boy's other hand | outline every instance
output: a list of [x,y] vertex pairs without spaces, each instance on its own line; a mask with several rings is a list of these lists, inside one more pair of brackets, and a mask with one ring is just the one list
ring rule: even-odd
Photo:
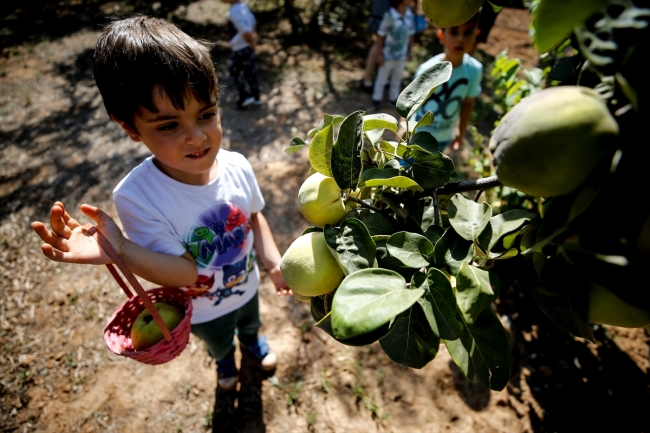
[[275,286],[277,295],[291,295],[293,294],[291,290],[288,286],[280,270],[279,263],[269,271],[269,275],[271,279]]
[[[83,264],[107,264],[113,262],[99,245],[93,236],[78,222],[69,215],[61,202],[55,202],[50,211],[50,230],[43,222],[35,221],[31,225],[34,230],[45,243],[41,246],[44,255],[53,261]],[[96,222],[97,229],[109,240],[120,256],[123,256],[123,244],[125,239],[121,231],[112,218],[100,209],[89,205],[82,205],[81,210]]]

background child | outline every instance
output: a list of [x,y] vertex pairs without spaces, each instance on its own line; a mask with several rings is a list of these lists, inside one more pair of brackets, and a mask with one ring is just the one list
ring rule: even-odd
[[378,39],[377,33],[384,14],[390,9],[390,4],[389,0],[372,0],[371,13],[368,23],[368,30],[372,38],[372,42],[367,55],[365,65],[364,76],[361,83],[361,87],[366,93],[373,93],[373,76],[377,65]]
[[434,116],[433,123],[417,129],[428,131],[438,140],[441,152],[451,142],[453,151],[459,149],[474,106],[474,100],[481,92],[482,64],[467,53],[474,49],[480,12],[463,25],[439,30],[438,37],[444,49],[443,53],[437,55],[420,65],[415,73],[415,77],[435,64],[445,61],[451,62],[453,69],[451,77],[449,81],[440,86],[436,90],[414,116],[414,120],[419,120],[427,111],[431,111]]
[[411,52],[415,30],[414,18],[408,6],[411,0],[390,0],[391,8],[384,15],[378,31],[378,39],[377,62],[379,68],[372,97],[374,108],[379,108],[386,84],[390,78],[389,99],[393,105],[396,101],[401,90],[401,84],[406,61],[411,59]]
[[[94,76],[108,113],[135,142],[142,142],[153,154],[121,180],[113,192],[114,202],[128,239],[110,217],[98,208],[83,204],[80,209],[96,222],[98,230],[107,238],[134,273],[158,285],[185,288],[193,301],[192,332],[207,343],[209,353],[217,361],[219,387],[232,390],[237,384],[233,337],[237,332],[241,348],[249,352],[262,368],[269,370],[275,368],[276,356],[257,332],[261,324],[258,305],[259,274],[255,256],[262,260],[279,293],[290,293],[279,269],[280,255],[266,220],[261,212],[264,202],[251,166],[242,155],[220,149],[222,133],[217,100],[217,77],[207,48],[164,20],[140,16],[110,23],[96,44]],[[96,242],[66,211],[62,203],[56,202],[50,212],[50,230],[40,221],[31,224],[43,241],[42,252],[52,260],[71,263],[104,264],[111,262]]]
[[235,106],[239,109],[252,105],[261,105],[257,69],[257,59],[255,53],[256,44],[254,35],[256,23],[254,15],[246,5],[238,0],[222,0],[222,2],[231,5],[227,14],[229,44],[233,52],[228,63],[229,74],[235,85],[239,95]]

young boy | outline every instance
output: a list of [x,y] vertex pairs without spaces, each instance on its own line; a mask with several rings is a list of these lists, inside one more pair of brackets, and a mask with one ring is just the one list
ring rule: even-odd
[[[114,202],[128,239],[110,217],[98,208],[83,204],[80,209],[96,222],[97,229],[107,238],[134,273],[158,285],[185,288],[193,301],[192,332],[206,342],[210,356],[216,359],[219,387],[228,390],[235,388],[238,374],[234,360],[234,336],[237,332],[241,348],[249,352],[264,370],[275,368],[276,356],[257,332],[261,324],[258,306],[259,273],[256,262],[256,255],[265,264],[278,293],[290,293],[279,269],[280,254],[262,212],[264,202],[251,166],[241,154],[220,149],[222,132],[217,101],[217,78],[207,47],[164,20],[139,16],[108,24],[96,46],[94,76],[108,113],[135,142],[142,142],[153,154],[120,181],[113,193]],[[49,213],[51,230],[39,221],[31,224],[43,241],[42,250],[52,260],[72,263],[105,264],[111,261],[86,230],[66,212],[62,203],[56,202]]]
[[414,17],[408,6],[411,0],[390,0],[391,8],[384,15],[378,31],[378,39],[377,62],[379,68],[372,97],[374,109],[378,109],[383,98],[384,88],[390,78],[389,98],[391,105],[395,103],[401,91],[401,84],[406,61],[411,59],[411,53],[415,31]]
[[437,34],[444,48],[444,52],[421,64],[416,71],[415,77],[435,64],[445,61],[451,62],[453,69],[449,81],[440,86],[436,90],[415,115],[413,120],[419,120],[427,111],[431,111],[435,117],[433,123],[427,126],[418,128],[418,131],[429,131],[439,142],[440,152],[451,143],[453,151],[459,149],[473,109],[475,99],[481,92],[482,64],[467,53],[475,46],[480,12],[463,25],[439,30]]
[[238,0],[220,0],[224,3],[231,5],[227,14],[229,43],[232,53],[228,63],[229,74],[239,94],[236,106],[240,110],[250,105],[261,105],[257,71],[257,59],[255,53],[256,48],[254,35],[256,23],[254,15],[246,5]]

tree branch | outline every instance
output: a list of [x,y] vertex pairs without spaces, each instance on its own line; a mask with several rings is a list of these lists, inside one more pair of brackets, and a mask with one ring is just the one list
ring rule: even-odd
[[382,210],[363,201],[353,196],[349,195],[346,198],[346,200],[349,200],[354,202],[358,204],[363,207],[365,207],[374,211],[377,213],[381,213],[383,211]]
[[503,185],[496,176],[491,176],[489,177],[473,180],[454,183],[450,183],[441,188],[437,189],[437,193],[440,195],[448,195],[460,192],[484,190]]

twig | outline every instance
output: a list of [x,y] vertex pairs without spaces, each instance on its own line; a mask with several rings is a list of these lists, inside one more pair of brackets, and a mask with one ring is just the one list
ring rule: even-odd
[[438,204],[438,199],[436,190],[432,190],[432,195],[434,210],[434,225],[439,226],[441,226],[440,222]]
[[489,189],[494,187],[501,186],[502,184],[497,176],[492,176],[475,180],[466,181],[454,183],[450,183],[441,188],[437,189],[437,193],[441,195],[448,195],[460,192],[483,190]]
[[382,213],[382,210],[363,201],[353,196],[349,195],[348,195],[346,199],[354,202],[360,205],[360,206],[365,207],[374,211],[378,213]]
[[478,202],[478,201],[483,192],[483,190],[479,190],[479,191],[476,196],[474,200],[477,204]]

